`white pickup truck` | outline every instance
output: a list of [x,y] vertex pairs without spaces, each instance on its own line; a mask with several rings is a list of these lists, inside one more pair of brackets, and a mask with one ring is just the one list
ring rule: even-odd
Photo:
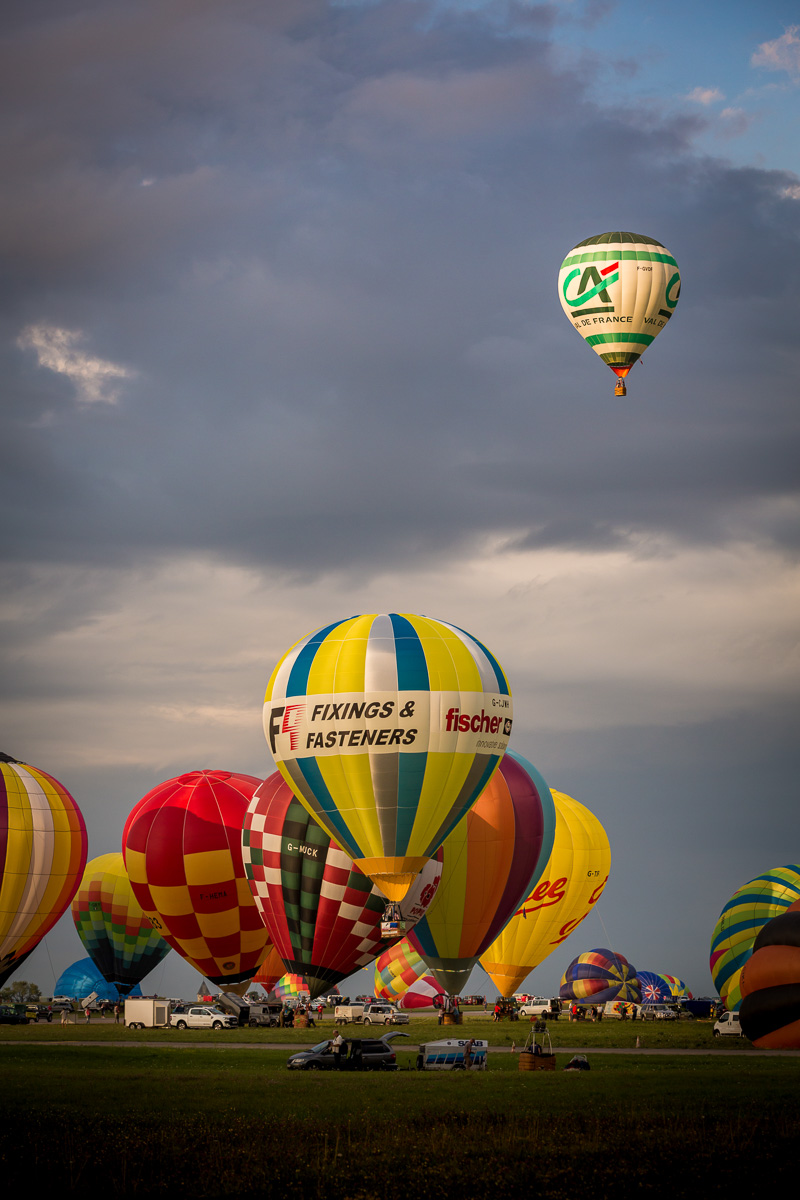
[[206,1006],[181,1007],[170,1015],[170,1025],[181,1030],[189,1028],[210,1028],[214,1029],[231,1028],[238,1028],[238,1022],[237,1018],[224,1012],[220,1009]]

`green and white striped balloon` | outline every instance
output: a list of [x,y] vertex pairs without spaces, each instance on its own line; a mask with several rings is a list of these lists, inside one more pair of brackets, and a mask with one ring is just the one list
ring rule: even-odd
[[577,331],[620,379],[624,378],[641,355],[672,317],[680,294],[680,274],[676,261],[666,248],[654,239],[628,232],[609,232],[587,239],[571,250],[560,267],[558,286],[562,308]]

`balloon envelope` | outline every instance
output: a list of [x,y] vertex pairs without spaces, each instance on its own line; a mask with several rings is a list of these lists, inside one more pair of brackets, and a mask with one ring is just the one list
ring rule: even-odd
[[377,999],[396,1002],[405,995],[409,989],[429,972],[426,963],[406,938],[404,938],[384,952],[375,962],[374,993]]
[[751,955],[756,936],[768,921],[786,911],[792,903],[800,899],[800,865],[787,865],[769,870],[737,889],[722,909],[711,938],[710,970],[715,985],[723,1002],[731,1012],[740,1009],[742,995],[739,984],[742,969]]
[[665,978],[654,972],[638,972],[638,979],[641,990],[642,1005],[663,1004],[672,1000],[672,991]]
[[[374,960],[386,944],[380,935],[386,902],[379,889],[329,837],[301,804],[277,771],[258,788],[245,814],[242,833],[242,855],[246,876],[257,908],[288,971],[305,977],[312,999]],[[422,916],[435,894],[441,872],[440,862],[435,858],[428,862],[399,906],[404,920],[411,925]]]
[[328,834],[382,890],[390,900],[400,900],[417,875],[488,783],[506,749],[512,725],[512,703],[507,679],[497,660],[482,644],[453,625],[412,614],[368,614],[337,622],[303,638],[278,663],[266,689],[263,726],[276,764],[293,791]]
[[398,1001],[398,1007],[402,1010],[411,1010],[434,1007],[437,998],[446,994],[432,975],[424,975],[408,989]]
[[170,948],[153,927],[134,896],[125,868],[122,854],[117,852],[96,857],[88,863],[71,907],[75,926],[82,943],[105,980],[115,986],[120,995],[126,995],[166,956]]
[[82,815],[72,796],[56,779],[38,768],[12,760],[0,761],[0,986],[4,983],[67,909],[83,875],[87,854],[87,835]]
[[608,879],[610,864],[610,848],[606,833],[599,821],[584,805],[553,789],[556,823],[553,851],[539,881],[501,933],[482,955],[481,964],[490,976],[501,995],[510,996],[519,990],[526,976],[572,933],[589,914],[602,893]]
[[[66,996],[71,999],[82,1000],[96,991],[99,1000],[115,1001],[125,999],[115,986],[104,978],[92,959],[87,957],[72,964],[60,975],[54,986],[53,992],[54,996]],[[142,996],[141,987],[137,984],[126,994],[133,997]]]
[[409,935],[409,942],[425,960],[433,976],[450,995],[461,992],[481,953],[493,942],[540,876],[552,850],[555,827],[555,811],[550,789],[532,764],[512,751],[503,757],[499,768],[471,809],[444,842],[442,880],[428,910]]
[[651,238],[627,232],[611,232],[589,238],[577,245],[566,257],[560,269],[558,284],[561,307],[577,331],[618,377],[624,377],[673,315],[680,293],[680,274],[675,259],[663,245]]
[[742,1030],[756,1047],[772,1049],[800,1049],[800,902],[795,902],[786,911],[765,924],[756,937],[752,954],[741,971],[740,986],[743,998],[739,1013]]
[[607,949],[594,949],[578,956],[568,967],[562,979],[559,994],[562,999],[585,1004],[603,1003],[616,1001],[639,1003],[642,997],[635,970],[625,957]]
[[123,830],[123,852],[126,869],[137,901],[162,937],[206,978],[226,990],[244,990],[270,948],[270,939],[251,895],[245,875],[241,851],[241,828],[247,806],[261,781],[255,777],[223,771],[193,771],[158,785],[134,807]]

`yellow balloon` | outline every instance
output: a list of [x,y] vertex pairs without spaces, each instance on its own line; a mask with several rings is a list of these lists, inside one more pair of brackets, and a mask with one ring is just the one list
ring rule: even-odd
[[507,747],[513,716],[510,688],[501,666],[485,646],[456,626],[413,614],[369,614],[338,621],[301,640],[284,655],[272,673],[265,696],[264,728],[276,765],[296,796],[324,829],[391,901],[401,901],[419,872],[478,798],[497,768]]
[[517,991],[528,974],[568,937],[589,914],[602,893],[608,879],[610,866],[610,847],[606,833],[598,819],[584,806],[569,796],[552,789],[556,815],[555,839],[550,859],[534,889],[500,934],[481,957],[480,962],[502,995],[509,996]]

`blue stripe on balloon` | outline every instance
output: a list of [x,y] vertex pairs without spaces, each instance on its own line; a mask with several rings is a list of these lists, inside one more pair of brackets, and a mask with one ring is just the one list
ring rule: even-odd
[[[421,793],[428,756],[427,752],[398,754],[398,782],[397,787],[398,797],[395,854],[401,856],[406,854],[418,808],[418,799]],[[404,797],[410,797],[409,801],[404,803]]]
[[494,672],[497,681],[498,693],[504,695],[510,695],[510,689],[501,667],[498,661],[489,649],[481,642],[471,634],[457,626],[454,625],[451,627],[456,629],[477,645],[478,645],[486,656]]
[[428,691],[430,686],[429,672],[424,650],[416,629],[407,619],[398,614],[389,614],[395,639],[395,650],[397,666],[398,691]]
[[346,622],[338,621],[311,635],[299,652],[292,667],[286,687],[286,697],[306,695],[309,673],[314,659],[320,645],[331,632],[339,626]]
[[319,806],[320,813],[339,835],[335,839],[343,850],[353,858],[364,856],[359,844],[355,841],[335,806],[335,802],[324,780],[316,760],[312,756],[296,759],[296,764],[302,773]]

